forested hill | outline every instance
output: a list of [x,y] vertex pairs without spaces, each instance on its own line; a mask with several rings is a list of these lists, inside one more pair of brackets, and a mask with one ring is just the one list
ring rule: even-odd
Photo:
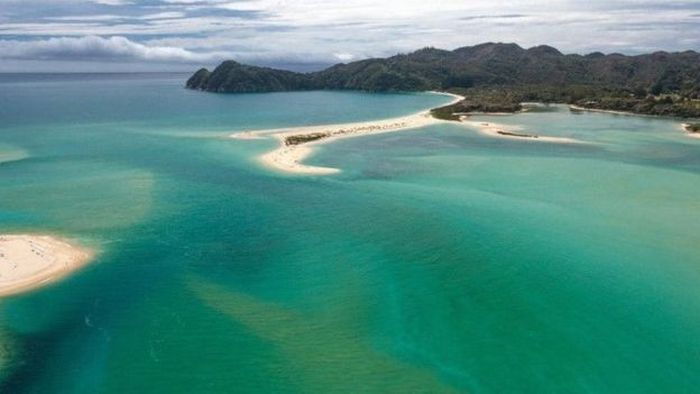
[[224,62],[212,72],[204,69],[198,71],[187,83],[188,88],[216,92],[261,92],[318,89],[350,89],[372,91],[408,91],[445,90],[459,88],[499,87],[591,88],[627,90],[632,94],[650,93],[655,94],[672,93],[696,99],[700,93],[700,54],[693,51],[674,53],[659,52],[635,56],[595,53],[584,55],[565,55],[548,45],[524,49],[515,44],[488,43],[451,51],[427,48],[408,54],[398,55],[383,59],[370,59],[344,64],[339,64],[319,72],[305,74],[267,68],[243,65],[232,61]]
[[310,89],[312,79],[310,75],[275,69],[245,65],[232,61],[225,61],[212,72],[205,69],[199,69],[187,82],[187,88],[198,89],[215,92],[241,93],[285,91]]

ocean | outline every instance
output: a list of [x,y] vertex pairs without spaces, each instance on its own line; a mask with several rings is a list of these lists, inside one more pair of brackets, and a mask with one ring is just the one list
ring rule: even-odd
[[459,124],[441,124],[414,130],[345,139],[321,146],[307,162],[343,170],[332,176],[293,176],[262,168],[255,158],[277,146],[274,140],[234,140],[226,136],[241,131],[382,119],[409,114],[448,102],[451,98],[432,94],[379,94],[337,91],[223,95],[185,90],[183,74],[0,74],[0,233],[45,233],[73,239],[99,252],[93,262],[63,281],[21,295],[0,299],[0,393],[509,393],[681,393],[696,392],[700,386],[700,142],[683,134],[678,120],[593,113],[573,113],[563,106],[543,106],[532,112],[509,116],[475,116],[475,120],[521,126],[526,133],[574,138],[585,144],[561,144],[491,137]]

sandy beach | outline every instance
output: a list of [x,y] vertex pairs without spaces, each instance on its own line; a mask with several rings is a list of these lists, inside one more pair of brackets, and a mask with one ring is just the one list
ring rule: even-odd
[[621,111],[609,110],[590,108],[582,107],[575,105],[569,105],[569,108],[577,111],[581,111],[601,113],[620,115],[629,116],[650,116],[643,114],[638,114],[631,112]]
[[[257,139],[272,137],[279,141],[279,148],[258,157],[260,163],[269,168],[288,173],[311,175],[327,175],[340,172],[340,169],[305,165],[300,163],[313,152],[313,147],[340,139],[372,134],[378,134],[418,128],[433,124],[449,122],[432,117],[428,109],[411,115],[383,120],[340,124],[313,126],[240,132],[230,135],[230,138],[246,140]],[[287,140],[290,137],[303,137],[317,134],[321,138],[308,142],[293,144],[289,144]],[[463,96],[439,92],[430,93],[452,96],[453,100],[445,105],[450,105],[463,100]]]
[[[402,117],[378,121],[311,127],[304,127],[296,129],[290,129],[272,135],[281,143],[277,149],[259,157],[260,162],[265,166],[284,171],[302,174],[308,174],[325,175],[339,172],[338,169],[304,165],[299,163],[313,152],[313,147],[341,139],[373,134],[380,134],[418,128],[447,121],[437,119],[431,116],[428,111]],[[292,145],[287,144],[287,138],[292,137],[307,136],[316,134],[325,136],[313,141]]]
[[0,297],[19,293],[39,287],[59,279],[78,269],[90,260],[92,253],[88,250],[72,245],[64,240],[45,235],[0,235]]
[[[341,172],[335,168],[311,166],[302,164],[302,161],[312,154],[314,147],[340,139],[365,135],[386,133],[419,128],[435,124],[459,124],[472,127],[484,135],[500,138],[556,143],[584,143],[574,139],[559,137],[551,137],[518,133],[514,127],[468,120],[468,116],[463,116],[460,122],[444,120],[433,117],[429,109],[411,115],[383,120],[340,124],[251,131],[247,131],[231,134],[230,138],[243,140],[262,139],[271,137],[277,139],[279,143],[278,148],[258,157],[259,162],[266,167],[283,172],[306,175],[327,175]],[[445,105],[455,104],[465,98],[454,94],[438,92],[432,93],[450,96],[454,99]]]
[[247,132],[242,132],[233,134],[229,137],[236,139],[245,140],[255,140],[264,139],[265,137],[256,132],[252,131],[245,131]]
[[696,138],[700,139],[700,133],[698,132],[693,132],[689,130],[690,124],[688,123],[683,123],[681,126],[682,130],[686,133],[686,135],[692,138]]
[[290,173],[312,175],[328,175],[340,172],[340,169],[326,167],[312,166],[301,164],[303,160],[313,153],[312,143],[302,145],[286,146],[284,142],[284,137],[276,136],[280,141],[280,147],[276,149],[258,157],[259,162],[268,167]]
[[512,139],[522,141],[543,142],[556,143],[577,144],[586,143],[586,142],[570,138],[562,137],[555,137],[530,134],[524,133],[521,128],[496,123],[475,121],[469,120],[462,118],[461,123],[474,128],[484,135],[495,137]]

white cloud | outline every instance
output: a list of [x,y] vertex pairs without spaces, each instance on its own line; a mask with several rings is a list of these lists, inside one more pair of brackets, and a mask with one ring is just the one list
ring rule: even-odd
[[[166,12],[154,13],[134,17],[134,16],[123,15],[105,14],[79,15],[53,16],[44,18],[44,20],[50,21],[73,22],[107,22],[118,21],[139,20],[143,21],[180,19],[186,17],[185,12],[171,11]],[[77,27],[80,25],[73,25]]]
[[47,17],[43,19],[53,21],[83,21],[87,22],[104,21],[112,21],[124,19],[124,17],[119,15],[104,14],[102,15],[69,15],[63,16]]
[[170,11],[172,12],[164,12],[152,14],[149,14],[138,17],[138,19],[145,20],[171,19],[178,19],[183,18],[187,15],[182,12]]
[[70,37],[52,38],[45,40],[28,41],[6,40],[0,40],[0,59],[19,59],[30,60],[34,59],[53,60],[121,61],[175,62],[196,63],[211,62],[221,60],[230,56],[229,54],[217,52],[203,53],[197,53],[176,47],[166,46],[150,46],[134,42],[124,37],[117,37],[104,38],[96,36],[87,36],[76,38]]
[[355,57],[353,54],[347,53],[336,53],[334,54],[335,58],[336,58],[341,61],[344,62],[352,61]]
[[133,1],[127,0],[92,0],[93,3],[100,4],[100,5],[117,6],[128,5],[133,4]]
[[[515,42],[526,47],[542,44],[552,45],[567,53],[596,51],[633,53],[641,51],[699,49],[700,25],[696,16],[700,14],[700,3],[685,1],[640,0],[589,0],[586,4],[572,0],[520,0],[503,4],[489,0],[442,0],[430,2],[419,0],[166,0],[144,2],[135,0],[0,0],[3,5],[12,4],[0,26],[0,36],[22,36],[13,46],[26,48],[46,46],[47,38],[86,40],[85,36],[128,37],[132,40],[120,47],[132,47],[131,59],[147,59],[145,53],[158,53],[155,49],[162,48],[177,61],[208,61],[226,55],[241,61],[269,63],[278,59],[282,62],[346,62],[367,57],[384,56],[428,46],[448,49],[490,41]],[[94,7],[95,3],[125,6],[109,9]],[[86,57],[87,53],[72,51],[60,56],[67,58],[71,55]],[[46,4],[52,5],[51,12],[42,15],[41,11]],[[105,38],[110,48],[118,45]],[[23,14],[37,17],[13,18]]]
[[230,0],[161,0],[161,2],[171,4],[215,4],[224,3]]

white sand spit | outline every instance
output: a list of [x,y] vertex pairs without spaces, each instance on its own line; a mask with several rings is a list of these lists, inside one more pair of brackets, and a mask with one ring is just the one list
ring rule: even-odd
[[75,246],[62,239],[43,235],[0,235],[0,296],[6,296],[26,291],[52,282],[65,276],[79,268],[89,261],[92,256],[92,252]]

